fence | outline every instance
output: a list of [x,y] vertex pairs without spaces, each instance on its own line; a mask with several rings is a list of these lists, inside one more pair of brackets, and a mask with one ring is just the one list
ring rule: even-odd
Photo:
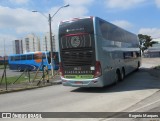
[[[4,65],[4,69],[0,69],[0,71],[3,71],[2,76],[0,78],[0,92],[7,91],[17,90],[26,89],[31,89],[31,88],[47,86],[52,85],[58,82],[56,82],[58,79],[60,83],[59,70],[58,71],[54,71],[54,76],[51,76],[51,71],[47,70],[49,69],[43,65],[43,60],[41,64],[39,67],[36,71],[30,71],[27,67],[23,72],[19,72],[19,75],[17,76],[11,77],[7,76],[7,71],[6,66],[7,66],[5,62]],[[42,67],[42,69],[40,72],[40,68]]]

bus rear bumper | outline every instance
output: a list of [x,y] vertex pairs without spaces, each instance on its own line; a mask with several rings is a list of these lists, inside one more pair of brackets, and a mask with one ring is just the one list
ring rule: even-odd
[[72,79],[68,79],[61,77],[62,82],[63,86],[67,86],[78,87],[103,87],[104,85],[103,86],[103,82],[101,78],[101,77],[96,78],[92,79],[79,80],[75,79],[76,80]]

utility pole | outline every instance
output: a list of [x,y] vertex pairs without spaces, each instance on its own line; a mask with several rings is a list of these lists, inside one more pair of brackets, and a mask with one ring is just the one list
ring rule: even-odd
[[51,56],[50,54],[51,60],[51,69],[52,77],[54,75],[53,72],[53,47],[52,36],[51,23],[52,19],[50,13],[49,15],[49,28],[50,36],[49,34],[50,38],[50,47],[51,45],[50,50],[51,48],[50,52]]

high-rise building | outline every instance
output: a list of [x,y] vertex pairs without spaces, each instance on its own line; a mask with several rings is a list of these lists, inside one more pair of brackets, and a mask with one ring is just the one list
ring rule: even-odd
[[[48,33],[46,33],[43,38],[42,43],[42,51],[50,51],[51,49],[50,38],[50,34]],[[56,51],[55,44],[55,36],[52,36],[52,40],[53,52]]]
[[23,38],[23,53],[31,52],[40,51],[41,50],[40,47],[40,38],[34,34],[32,34],[34,33],[30,34]]
[[14,40],[13,43],[13,53],[16,54],[22,54],[23,52],[23,47],[22,40]]

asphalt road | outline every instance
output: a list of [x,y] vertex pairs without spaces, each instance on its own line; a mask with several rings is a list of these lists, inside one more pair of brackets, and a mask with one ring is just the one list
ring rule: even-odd
[[[10,70],[7,68],[6,71],[6,75],[7,77],[20,76],[22,72]],[[0,76],[2,76],[4,71],[3,69],[0,69]]]
[[[160,86],[160,80],[157,78],[150,75],[147,71],[149,67],[153,66],[160,64],[160,60],[155,63],[155,61],[151,60],[146,62],[144,61],[141,69],[137,72],[135,72],[127,76],[124,81],[121,82],[114,86],[110,86],[103,88],[85,88],[65,87],[61,85],[52,86],[38,89],[12,93],[0,95],[0,112],[57,112],[113,112],[128,111],[147,110],[145,109],[152,110],[159,110],[160,108],[157,108],[158,105],[160,107],[159,101],[152,105],[148,105],[151,107],[142,107],[154,101],[159,100],[160,93],[158,93]],[[46,119],[47,120],[61,120],[74,121],[75,119]],[[109,119],[99,118],[101,119],[87,119],[88,120],[97,120],[104,121]],[[75,120],[83,120],[87,120],[85,119],[77,119]],[[119,119],[113,119],[115,121]],[[152,97],[154,94],[154,98]]]

